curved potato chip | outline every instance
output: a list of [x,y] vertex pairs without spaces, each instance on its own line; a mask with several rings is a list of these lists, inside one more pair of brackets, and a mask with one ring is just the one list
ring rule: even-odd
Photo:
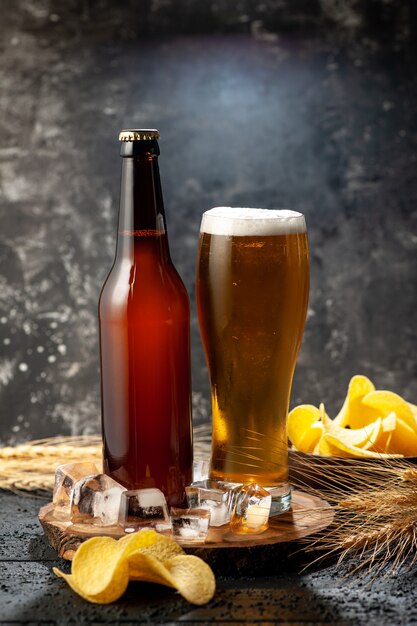
[[397,417],[396,422],[396,427],[392,434],[391,439],[387,448],[387,452],[394,453],[400,453],[405,456],[417,456],[417,433],[405,422],[401,419]]
[[407,404],[408,404],[414,415],[417,420],[417,405],[411,404],[413,403],[408,402]]
[[327,415],[323,403],[318,409],[312,405],[301,405],[293,409],[289,415],[289,436],[295,448],[303,452],[329,456],[383,458],[391,456],[417,456],[417,406],[404,400],[401,396],[390,391],[376,390],[373,384],[366,376],[356,375],[351,378],[346,398],[338,415],[333,420]]
[[139,551],[132,554],[128,557],[129,576],[130,580],[142,581],[166,585],[177,589],[177,587],[174,579],[164,565],[154,556],[147,554],[143,554]]
[[383,390],[376,391],[372,391],[362,398],[361,404],[365,406],[377,411],[381,417],[385,417],[392,412],[395,412],[396,416],[408,425],[413,430],[417,433],[417,422],[411,409],[407,402],[400,396],[394,392]]
[[369,450],[381,453],[388,453],[393,432],[396,427],[396,420],[397,422],[396,414],[393,412],[386,417],[382,419],[381,425],[381,429],[378,437],[372,446],[368,448]]
[[325,413],[323,406],[323,411],[321,411],[321,415],[323,426],[323,432],[331,434],[339,440],[348,445],[364,449],[368,449],[372,447],[379,438],[382,428],[382,420],[380,418],[361,428],[351,429],[341,427]]
[[118,541],[109,537],[94,537],[80,545],[74,556],[71,574],[65,574],[56,568],[52,569],[57,576],[64,578],[71,588],[82,597],[91,602],[105,604],[115,601],[124,593],[130,579],[162,584],[176,589],[189,601],[195,604],[203,604],[212,598],[215,588],[215,579],[210,567],[197,557],[185,555],[183,549],[173,540],[150,529],[143,530],[124,537]]
[[129,579],[134,580],[140,580],[148,582],[161,584],[175,588],[190,603],[199,605],[207,603],[213,597],[215,590],[215,577],[210,567],[199,557],[184,554],[175,556],[162,564],[153,556],[138,551],[130,555],[128,559],[129,569]]
[[72,569],[77,566],[77,562],[80,561],[81,567],[85,567],[89,560],[90,559],[96,559],[103,549],[103,558],[111,560],[114,558],[118,551],[118,546],[119,542],[115,539],[110,537],[96,536],[97,537],[92,537],[80,544],[74,555],[72,562]]
[[299,446],[298,450],[305,453],[311,453],[314,449],[323,433],[323,426],[321,421],[316,421],[300,438],[299,442]]
[[322,430],[321,426],[314,427],[315,423],[319,424],[320,416],[319,409],[313,405],[306,404],[297,406],[289,413],[287,422],[288,434],[289,439],[297,450],[307,453],[313,450],[321,435]]
[[348,388],[347,396],[339,413],[334,419],[334,423],[342,427],[348,426],[354,429],[364,427],[379,417],[378,413],[370,408],[363,407],[361,403],[362,398],[369,393],[375,390],[375,386],[366,376],[360,375],[356,375],[351,378]]
[[353,446],[341,441],[336,437],[328,433],[322,436],[318,446],[318,453],[323,456],[330,456],[348,458],[372,458],[377,459],[398,457],[402,457],[402,454],[392,454],[380,453]]
[[[112,571],[112,576],[109,584],[100,588],[96,585],[97,592],[93,594],[88,594],[84,586],[84,581],[81,581],[76,575],[63,573],[57,568],[53,567],[53,572],[58,576],[64,579],[75,592],[89,602],[100,604],[109,604],[119,599],[125,591],[129,582],[129,576],[127,563],[124,560],[117,562],[116,566]],[[93,576],[99,581],[100,577]]]
[[176,588],[187,601],[193,604],[200,605],[207,603],[211,600],[215,592],[216,584],[214,575],[210,567],[201,559],[193,555],[179,555],[171,559],[164,564],[166,568],[174,579]]
[[181,546],[175,542],[171,537],[159,534],[155,530],[145,528],[138,532],[127,535],[118,540],[118,546],[125,556],[128,556],[139,549],[142,554],[147,554],[156,557],[161,563],[174,556],[185,553]]
[[65,579],[71,588],[85,599],[97,603],[109,603],[118,599],[126,590],[129,580],[129,575],[127,561],[122,559],[116,540],[109,537],[94,537],[81,544],[74,555],[71,574],[65,574],[57,568],[52,568],[55,574]]
[[199,605],[207,603],[213,597],[215,590],[215,577],[210,567],[201,559],[192,555],[178,555],[161,564],[155,557],[137,552],[130,555],[129,560],[129,576],[131,580],[142,580],[148,582],[163,584],[175,588],[188,601],[193,604]]

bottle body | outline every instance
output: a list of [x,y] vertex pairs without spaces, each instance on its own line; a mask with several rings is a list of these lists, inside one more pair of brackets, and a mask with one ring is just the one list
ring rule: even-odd
[[137,178],[143,176],[142,164],[132,163],[126,165],[133,168],[133,176],[129,182],[134,183],[136,201],[127,209],[122,197],[116,260],[102,290],[99,305],[103,446],[104,472],[130,489],[156,487],[164,492],[169,505],[180,505],[184,503],[185,486],[192,481],[192,443],[189,320],[189,302],[187,292],[169,256],[167,235],[158,209],[154,228],[150,228],[149,207],[145,224],[143,220],[143,207],[137,187],[143,185]]

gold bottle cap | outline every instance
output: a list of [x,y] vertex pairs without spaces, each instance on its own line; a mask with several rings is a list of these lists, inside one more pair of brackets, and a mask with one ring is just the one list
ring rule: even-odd
[[123,129],[119,134],[119,141],[124,142],[128,142],[150,140],[158,140],[160,136],[158,129]]

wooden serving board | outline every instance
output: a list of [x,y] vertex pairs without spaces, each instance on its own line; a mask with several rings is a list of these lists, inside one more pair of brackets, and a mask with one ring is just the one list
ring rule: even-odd
[[[186,552],[199,556],[211,565],[216,573],[223,575],[264,575],[282,570],[282,566],[289,554],[296,549],[293,543],[320,531],[330,524],[334,516],[333,510],[326,501],[298,490],[294,490],[292,496],[291,510],[284,514],[270,518],[268,529],[261,534],[247,535],[238,535],[231,532],[228,526],[220,527],[210,527],[206,542],[201,544],[181,544]],[[119,526],[99,527],[88,524],[75,524],[55,517],[52,502],[40,508],[39,518],[49,543],[58,553],[60,557],[71,561],[78,546],[87,539],[96,536],[109,536],[117,539],[125,534]]]

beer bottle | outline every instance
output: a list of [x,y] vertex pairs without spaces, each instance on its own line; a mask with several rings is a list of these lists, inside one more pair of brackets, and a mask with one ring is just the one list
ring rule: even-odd
[[121,142],[122,174],[117,247],[114,263],[101,291],[99,306],[102,413],[104,472],[129,489],[156,487],[164,492],[169,505],[184,504],[184,487],[192,481],[192,441],[190,376],[189,301],[185,287],[170,258],[158,162],[158,130],[123,130],[119,136]]

